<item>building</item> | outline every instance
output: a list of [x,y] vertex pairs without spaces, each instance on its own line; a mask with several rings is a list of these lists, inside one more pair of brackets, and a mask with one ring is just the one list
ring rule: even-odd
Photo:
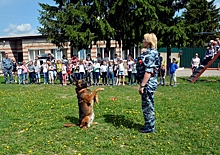
[[80,59],[85,59],[87,54],[91,54],[92,58],[95,58],[99,52],[104,59],[104,53],[107,53],[111,60],[117,52],[120,58],[125,59],[127,59],[127,55],[130,54],[134,57],[136,57],[140,55],[141,51],[139,48],[133,48],[129,50],[123,52],[121,47],[119,47],[118,42],[113,40],[111,42],[111,46],[109,51],[106,50],[106,46],[105,41],[98,41],[98,42],[87,49],[85,49],[79,50],[75,48],[71,48],[68,44],[64,47],[63,48],[59,48],[54,44],[48,42],[45,36],[38,34],[40,35],[22,36],[14,36],[0,37],[0,62],[5,52],[8,52],[10,58],[14,59],[18,62],[34,60],[35,56],[40,55],[38,54],[52,53],[55,57],[55,59],[62,59],[62,55],[66,55],[69,60],[75,53]]

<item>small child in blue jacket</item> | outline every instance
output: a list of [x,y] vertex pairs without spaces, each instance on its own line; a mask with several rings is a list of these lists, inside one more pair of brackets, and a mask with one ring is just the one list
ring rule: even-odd
[[176,69],[178,69],[178,67],[176,63],[176,59],[174,57],[172,60],[172,64],[171,62],[169,66],[170,76],[170,86],[172,86],[172,80],[173,78],[174,80],[174,85],[173,86],[176,87],[177,86],[176,83]]

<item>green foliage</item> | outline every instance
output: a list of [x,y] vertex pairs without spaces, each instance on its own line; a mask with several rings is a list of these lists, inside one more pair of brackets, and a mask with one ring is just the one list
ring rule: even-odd
[[187,6],[185,11],[183,13],[183,20],[184,24],[187,28],[187,31],[185,32],[189,39],[187,41],[187,46],[190,47],[204,47],[205,43],[212,39],[216,39],[216,34],[210,35],[211,36],[196,34],[196,32],[217,32],[219,29],[219,21],[220,17],[219,13],[220,9],[216,7],[215,3],[214,5],[214,0],[212,0],[209,2],[206,0],[192,0]]
[[[96,116],[94,121],[99,123],[99,125],[93,125],[87,130],[83,130],[78,127],[64,128],[63,123],[78,123],[78,106],[74,86],[59,87],[59,84],[51,85],[24,85],[10,84],[8,85],[0,84],[0,94],[1,98],[0,107],[0,111],[1,115],[0,120],[0,141],[1,145],[0,150],[1,154],[33,154],[82,155],[87,154],[91,155],[102,154],[114,155],[135,154],[177,154],[181,155],[190,154],[220,154],[219,144],[220,127],[219,112],[220,111],[219,100],[220,86],[219,77],[202,77],[194,84],[190,83],[184,78],[177,78],[178,86],[174,88],[169,86],[164,87],[160,86],[155,93],[156,126],[156,130],[155,134],[142,134],[137,131],[144,123],[141,107],[140,95],[138,93],[138,86],[126,86],[104,87],[105,91],[99,92],[99,104],[95,104],[95,112]],[[109,99],[113,97],[117,97],[115,101]],[[96,86],[89,89],[94,90]]]
[[[209,2],[205,0],[178,0],[180,1],[172,0],[122,0],[91,0],[87,1],[81,0],[54,0],[56,4],[55,6],[50,6],[46,4],[40,3],[42,10],[39,10],[40,14],[39,20],[43,27],[39,27],[39,32],[48,37],[50,41],[60,46],[70,41],[70,45],[79,49],[88,47],[94,41],[103,40],[107,41],[107,48],[110,48],[110,40],[113,39],[119,42],[119,46],[121,46],[121,41],[124,49],[128,49],[133,46],[138,45],[142,42],[143,36],[147,32],[151,33],[152,32],[156,34],[158,38],[158,47],[203,46],[205,41],[207,40],[206,36],[199,36],[194,33],[199,32],[205,32],[203,31],[211,32],[219,29],[219,11],[214,4],[214,0]],[[181,17],[174,16],[176,12],[183,8],[187,8]]]

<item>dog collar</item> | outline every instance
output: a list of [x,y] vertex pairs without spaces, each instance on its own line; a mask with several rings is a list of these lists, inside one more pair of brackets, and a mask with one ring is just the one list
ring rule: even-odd
[[80,93],[84,91],[85,90],[87,89],[85,88],[82,89],[77,92]]

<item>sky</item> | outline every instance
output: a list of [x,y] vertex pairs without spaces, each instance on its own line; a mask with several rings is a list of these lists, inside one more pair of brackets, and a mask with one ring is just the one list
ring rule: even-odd
[[[45,3],[51,5],[55,5],[55,2],[52,0],[0,0],[0,37],[5,36],[13,36],[30,35],[39,34],[37,30],[37,27],[41,26],[38,20],[39,14],[38,10],[41,10],[40,6],[38,5],[39,1],[41,3]],[[219,8],[220,6],[220,0],[216,0],[215,3]]]

